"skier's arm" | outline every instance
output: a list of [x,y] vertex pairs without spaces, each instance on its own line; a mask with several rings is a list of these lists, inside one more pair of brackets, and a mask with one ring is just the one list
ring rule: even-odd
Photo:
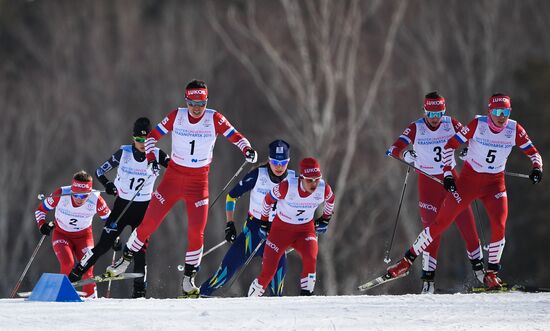
[[532,163],[533,167],[541,170],[542,172],[543,163],[541,155],[531,141],[528,135],[523,127],[518,123],[516,131],[516,141],[515,139],[516,144],[522,151],[525,155],[529,157]]
[[387,155],[391,154],[395,157],[400,158],[403,151],[408,145],[414,142],[416,131],[416,126],[414,122],[409,125],[387,151],[386,153]]
[[96,205],[96,212],[100,218],[104,221],[107,221],[111,212],[107,204],[103,198],[104,197],[98,196],[97,202]]
[[234,221],[234,212],[236,205],[237,199],[247,192],[253,189],[256,183],[259,174],[259,170],[257,168],[245,175],[243,179],[236,185],[229,192],[226,197],[226,218],[227,222]]
[[107,184],[111,181],[104,175],[108,172],[118,167],[119,166],[122,153],[122,149],[119,149],[107,160],[99,167],[96,169],[95,173],[96,177],[101,184],[106,188]]
[[35,219],[37,223],[38,228],[41,228],[42,225],[46,223],[46,217],[47,213],[55,208],[60,200],[60,196],[62,192],[61,188],[58,188],[38,206],[35,212]]
[[163,150],[159,149],[159,164],[167,168],[170,161],[171,160],[169,155],[166,154]]
[[262,215],[261,217],[262,221],[269,221],[269,214],[271,210],[271,206],[277,201],[285,198],[289,188],[288,181],[285,180],[272,188],[266,195],[263,202],[262,207]]
[[467,126],[463,126],[455,135],[448,140],[443,149],[443,154],[442,152],[444,168],[443,169],[444,173],[444,177],[452,176],[452,159],[455,148],[456,150],[460,145],[465,143],[472,138],[475,131],[477,127],[478,119],[476,118],[470,122]]
[[169,132],[173,130],[173,126],[178,110],[179,109],[175,109],[166,116],[147,136],[145,143],[146,156],[149,162],[152,162],[156,159],[154,151],[157,142],[165,135]]
[[239,132],[232,125],[223,115],[218,112],[214,113],[214,122],[216,134],[220,134],[224,136],[228,140],[236,146],[245,154],[248,149],[251,149],[251,145],[249,141]]
[[330,219],[332,216],[334,208],[335,196],[331,188],[327,183],[325,187],[324,198],[325,202],[323,210],[323,215],[321,216],[325,219]]

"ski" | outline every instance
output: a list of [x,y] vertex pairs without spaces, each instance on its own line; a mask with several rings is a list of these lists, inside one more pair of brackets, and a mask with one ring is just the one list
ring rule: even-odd
[[383,284],[403,277],[407,276],[409,272],[406,272],[406,273],[397,277],[393,277],[388,273],[382,276],[376,278],[370,281],[359,286],[357,288],[361,291],[366,291]]
[[[27,291],[29,292],[18,292],[17,295],[22,298],[27,298],[31,296],[32,295],[32,291]],[[80,297],[84,297],[86,296],[86,292],[78,291],[76,291],[77,293]]]
[[75,282],[71,283],[75,288],[94,283],[98,283],[102,282],[118,280],[138,278],[144,276],[144,274],[142,273],[124,273],[117,276],[111,277],[105,274],[101,275],[98,275],[91,278],[85,279]]
[[181,295],[176,297],[176,299],[190,299],[207,298],[218,298],[218,296],[214,296],[198,294],[196,295]]
[[550,292],[550,288],[545,288],[534,286],[530,286],[514,284],[503,284],[503,287],[499,288],[494,288],[492,289],[484,287],[473,287],[469,289],[468,293],[499,293],[516,292],[535,293],[546,292]]

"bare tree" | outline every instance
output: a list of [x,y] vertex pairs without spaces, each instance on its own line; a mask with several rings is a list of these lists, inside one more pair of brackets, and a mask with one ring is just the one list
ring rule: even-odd
[[[327,235],[320,239],[321,266],[323,283],[328,294],[338,293],[344,286],[339,286],[336,266],[352,254],[353,249],[343,252],[339,245],[353,229],[358,219],[374,217],[381,212],[376,208],[371,209],[368,215],[358,213],[369,193],[355,185],[356,181],[373,180],[372,190],[382,184],[374,179],[380,174],[375,169],[350,174],[353,163],[362,160],[360,138],[367,122],[374,117],[373,111],[379,90],[393,53],[397,32],[403,19],[407,3],[402,1],[395,7],[383,38],[375,43],[367,43],[368,32],[365,26],[368,20],[375,21],[382,10],[380,2],[349,1],[336,3],[329,1],[294,1],[280,0],[278,8],[272,5],[258,9],[255,2],[249,2],[241,13],[236,6],[228,6],[224,23],[215,15],[210,16],[212,25],[230,51],[248,71],[267,99],[275,114],[279,116],[292,140],[303,153],[312,154],[320,158],[328,178],[334,178],[334,187],[337,197],[337,212],[333,226]],[[365,47],[381,48],[381,55],[374,59],[363,59]],[[270,22],[270,17],[283,17],[283,24],[275,25]],[[215,12],[216,8],[210,2],[210,11]],[[364,70],[367,64],[376,70]],[[268,28],[277,25],[277,30]]]

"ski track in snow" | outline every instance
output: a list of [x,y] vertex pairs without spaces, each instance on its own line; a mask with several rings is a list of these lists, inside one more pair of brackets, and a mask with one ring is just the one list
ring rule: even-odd
[[550,330],[550,293],[496,293],[484,294],[373,296],[341,296],[238,298],[174,299],[97,299],[78,303],[32,302],[21,299],[0,299],[0,330],[69,330],[73,331],[96,330],[204,330],[408,330]]

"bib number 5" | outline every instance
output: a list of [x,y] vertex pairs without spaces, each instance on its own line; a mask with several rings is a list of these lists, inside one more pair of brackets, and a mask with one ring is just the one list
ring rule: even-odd
[[486,158],[486,162],[489,163],[493,163],[495,161],[496,155],[497,150],[489,150]]

